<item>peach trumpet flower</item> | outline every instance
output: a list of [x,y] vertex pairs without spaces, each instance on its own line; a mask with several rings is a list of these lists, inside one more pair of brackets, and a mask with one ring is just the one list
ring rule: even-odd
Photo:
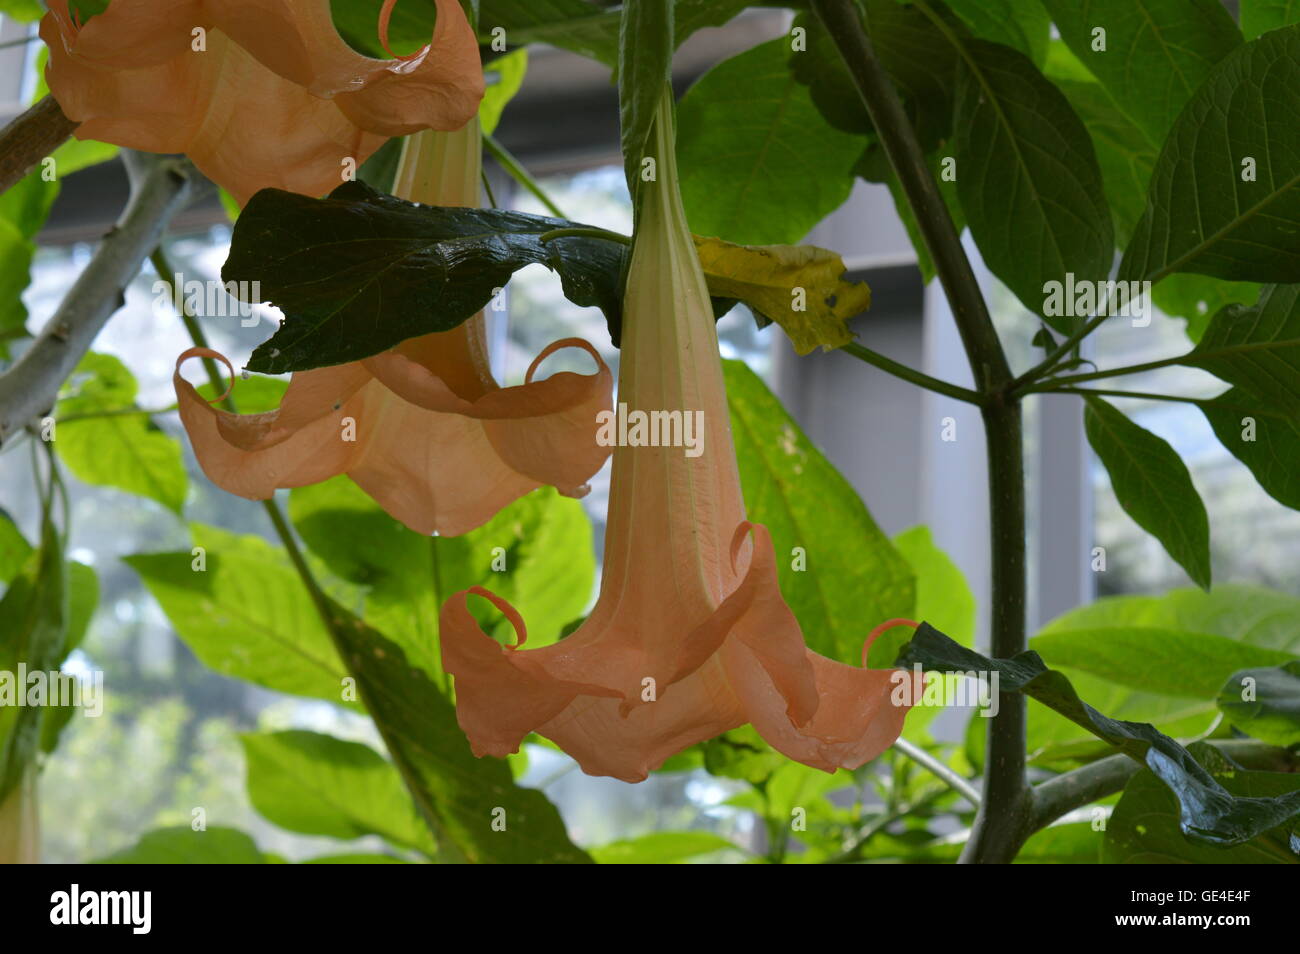
[[[362,361],[295,373],[278,410],[244,416],[213,407],[180,374],[180,366],[190,357],[212,357],[231,365],[217,352],[195,347],[179,356],[174,381],[181,418],[205,475],[224,490],[251,499],[267,499],[278,488],[304,486],[345,472],[390,514],[418,533],[458,535],[483,524],[511,501],[542,485],[553,485],[565,495],[581,496],[610,453],[596,442],[595,414],[611,405],[612,375],[596,351],[582,338],[554,341],[532,362],[523,385],[502,388],[492,378],[482,312],[452,330],[409,339],[388,351]],[[476,118],[454,133],[424,132],[406,139],[394,191],[399,197],[442,206],[477,206],[481,164],[480,126]],[[598,366],[592,375],[563,371],[538,382],[532,379],[542,360],[566,346],[586,349]]]
[[[66,0],[51,0],[39,31],[51,54],[45,74],[51,93],[69,119],[81,123],[74,135],[155,153],[183,153],[242,205],[258,189],[271,187],[320,196],[341,183],[348,159],[358,166],[388,139],[426,129],[457,130],[475,115],[485,89],[476,38],[457,0],[436,0],[437,18],[430,44],[416,54],[385,61],[354,52],[334,28],[328,0],[111,0],[105,11],[80,25]],[[379,36],[387,48],[387,26],[396,0],[385,0],[379,20]]]
[[[664,96],[652,142],[658,162],[658,182],[642,183],[643,199],[627,278],[618,400],[632,410],[703,415],[703,453],[693,456],[674,446],[618,446],[614,451],[602,581],[596,606],[578,630],[550,646],[525,650],[525,621],[503,600],[480,586],[454,594],[441,610],[440,635],[443,668],[454,676],[458,718],[475,754],[501,757],[516,751],[527,733],[538,732],[575,758],[586,773],[639,782],[674,753],[748,722],[775,748],[791,758],[826,771],[860,766],[891,746],[901,732],[906,709],[891,703],[895,672],[847,666],[810,651],[778,588],[775,552],[767,528],[746,521],[711,303],[678,192],[673,145],[671,96]],[[512,622],[517,644],[503,647],[481,629],[468,605],[471,594],[488,599]]]

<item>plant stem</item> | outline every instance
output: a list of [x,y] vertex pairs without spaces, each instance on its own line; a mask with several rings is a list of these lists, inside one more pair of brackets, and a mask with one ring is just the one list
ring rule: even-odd
[[7,125],[0,133],[0,193],[4,192],[24,177],[31,168],[48,156],[72,135],[78,124],[68,119],[52,96],[48,94]]
[[[989,474],[992,582],[992,655],[1007,658],[1026,648],[1025,591],[1025,506],[1021,408],[1011,389],[1012,374],[972,268],[900,100],[865,31],[854,0],[813,0],[812,6],[838,48],[906,196],[950,306],[970,364],[977,390],[986,398],[981,407],[986,434]],[[990,720],[984,795],[962,862],[1009,862],[1027,836],[1031,795],[1025,776],[1025,698],[1016,694],[1001,694],[999,715]]]
[[142,261],[158,243],[170,219],[194,197],[202,180],[188,160],[142,156],[124,152],[133,169],[131,196],[114,229],[107,234],[42,331],[14,364],[0,376],[0,443],[50,410],[64,381],[80,361],[106,322],[123,305],[125,289],[139,272]]
[[1060,345],[1037,364],[1019,376],[1013,383],[1013,391],[1022,391],[1027,384],[1040,380],[1063,360],[1080,343],[1101,325],[1108,316],[1104,313],[1105,309],[1098,309],[1103,312],[1082,325]]
[[582,227],[572,227],[555,229],[541,234],[538,240],[544,244],[560,238],[573,237],[593,238],[613,242],[627,246],[631,246],[632,238],[618,232],[598,228]]
[[963,796],[973,807],[978,807],[981,801],[979,793],[968,781],[930,753],[900,737],[892,747],[928,771],[954,791]]
[[524,168],[513,155],[506,150],[492,135],[486,133],[483,137],[484,147],[502,167],[509,174],[528,191],[536,197],[556,218],[568,219],[561,209],[553,202],[537,182]]
[[932,377],[856,343],[851,342],[838,349],[863,361],[920,387],[981,407],[986,401],[985,396],[975,391]]

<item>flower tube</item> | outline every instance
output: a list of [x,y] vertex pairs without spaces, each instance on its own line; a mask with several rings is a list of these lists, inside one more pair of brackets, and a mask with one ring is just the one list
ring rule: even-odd
[[[775,748],[794,759],[827,771],[860,766],[890,746],[901,731],[906,709],[890,703],[895,673],[843,665],[808,650],[797,622],[779,593],[774,550],[766,528],[746,521],[710,298],[681,205],[673,149],[671,97],[664,96],[652,141],[659,179],[642,184],[643,196],[627,279],[618,402],[659,421],[702,422],[698,453],[641,435],[615,448],[601,590],[591,615],[575,632],[551,646],[527,650],[525,623],[505,601],[479,586],[454,595],[442,608],[440,634],[444,669],[455,677],[458,719],[476,754],[502,757],[517,750],[526,734],[537,731],[575,758],[586,773],[638,782],[674,753],[748,721]],[[518,636],[515,646],[502,646],[482,631],[467,605],[470,594],[487,598],[512,621]]]
[[[226,358],[209,349],[193,348],[179,356],[174,381],[181,418],[206,476],[225,490],[250,499],[267,499],[279,488],[304,486],[345,472],[388,512],[417,533],[459,535],[482,524],[513,500],[542,485],[552,485],[565,495],[580,496],[610,453],[595,440],[594,415],[611,404],[612,376],[596,351],[582,338],[557,340],[536,357],[521,386],[500,388],[491,374],[482,312],[452,330],[416,337],[364,361],[295,373],[279,408],[267,413],[240,415],[213,407],[180,374],[180,366],[191,357]],[[406,139],[394,192],[401,198],[444,206],[477,206],[480,185],[481,145],[477,118],[452,133],[423,132]],[[561,371],[539,382],[532,379],[542,360],[565,346],[586,349],[597,365],[592,375]]]

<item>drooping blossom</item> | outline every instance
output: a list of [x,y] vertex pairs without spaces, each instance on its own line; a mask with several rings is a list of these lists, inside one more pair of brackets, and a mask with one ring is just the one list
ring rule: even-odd
[[[417,532],[457,535],[483,524],[508,503],[541,485],[552,485],[567,495],[582,496],[588,479],[602,466],[610,450],[597,444],[593,417],[611,404],[612,378],[608,368],[588,342],[574,337],[555,342],[536,357],[521,386],[500,387],[491,374],[483,316],[482,312],[451,331],[416,337],[364,361],[295,373],[278,409],[260,414],[237,415],[210,405],[179,372],[190,357],[226,358],[208,349],[190,349],[179,357],[174,381],[181,417],[205,474],[222,489],[252,499],[268,499],[277,488],[304,486],[345,472],[389,513]],[[477,206],[480,185],[481,147],[478,120],[453,133],[424,132],[406,139],[394,191],[401,198],[443,206]],[[544,358],[566,346],[586,350],[596,362],[594,373],[558,372],[540,381],[532,378]]]
[[[657,181],[645,184],[627,281],[618,400],[634,411],[704,416],[704,453],[694,456],[675,446],[619,446],[615,448],[601,588],[596,606],[578,630],[550,646],[528,649],[524,621],[508,603],[480,586],[456,594],[442,607],[440,632],[443,666],[455,678],[458,718],[477,756],[515,753],[527,733],[538,732],[568,752],[587,773],[638,782],[675,752],[747,722],[788,757],[827,771],[859,766],[888,748],[901,732],[906,709],[890,702],[895,672],[847,666],[810,651],[778,588],[776,558],[767,528],[747,521],[730,430],[728,409],[710,299],[678,193],[673,147],[671,98],[665,97],[656,120]],[[468,607],[471,594],[489,599],[514,624],[517,644],[504,647],[483,631]]]
[[[330,191],[388,139],[426,129],[457,130],[475,115],[485,89],[476,39],[458,0],[436,0],[436,23],[430,44],[416,54],[381,61],[354,52],[334,28],[328,0],[113,0],[105,11],[81,25],[65,0],[51,0],[39,32],[51,52],[45,76],[51,92],[68,118],[81,124],[74,135],[150,152],[187,154],[198,168],[243,203],[256,191],[269,186],[315,196]],[[385,0],[379,23],[380,38],[387,47],[387,24],[396,0]]]

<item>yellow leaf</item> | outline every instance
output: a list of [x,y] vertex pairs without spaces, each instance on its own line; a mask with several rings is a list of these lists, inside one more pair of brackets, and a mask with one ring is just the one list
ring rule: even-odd
[[852,283],[842,280],[846,268],[839,254],[812,246],[745,246],[695,235],[696,247],[712,296],[741,299],[761,321],[773,321],[781,326],[801,356],[819,346],[828,351],[849,343],[855,337],[845,322],[870,306],[870,290],[865,282]]

